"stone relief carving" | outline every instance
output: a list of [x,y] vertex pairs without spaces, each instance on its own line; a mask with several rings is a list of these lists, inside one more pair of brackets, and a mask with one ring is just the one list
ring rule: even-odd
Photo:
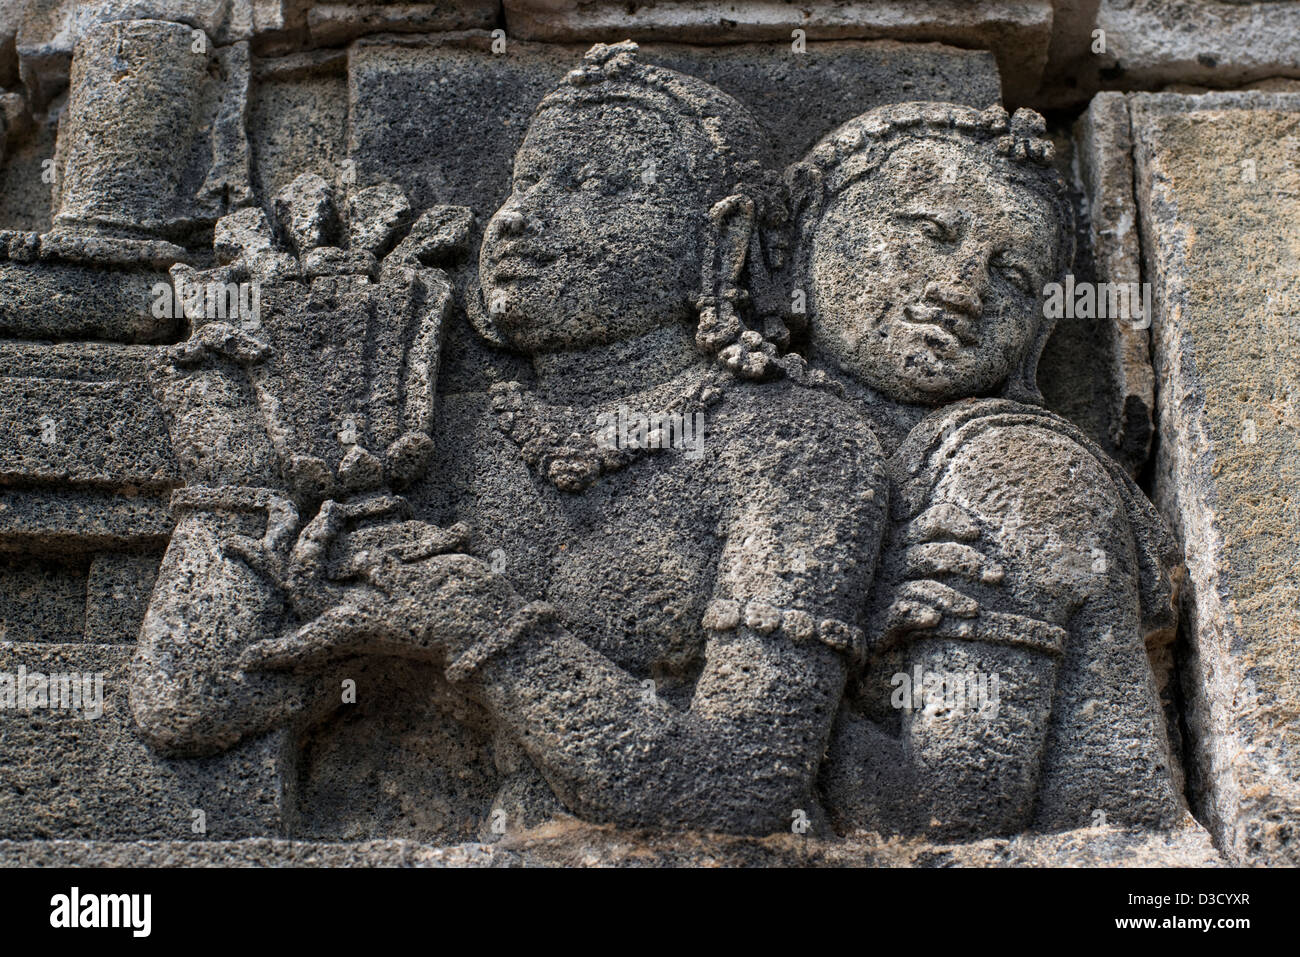
[[[487,224],[463,306],[489,344],[526,359],[531,374],[482,394],[433,395],[442,322],[458,305],[448,271],[467,246],[469,211],[436,206],[412,225],[401,192],[379,186],[338,199],[322,179],[302,176],[275,199],[276,225],[244,208],[217,223],[218,269],[173,268],[176,284],[260,282],[256,322],[203,321],[152,370],[188,485],[172,497],[178,520],[143,627],[131,682],[134,716],[156,748],[205,755],[284,723],[310,724],[337,707],[339,683],[357,657],[391,656],[440,665],[448,684],[491,724],[501,787],[493,808],[525,824],[565,811],[596,822],[765,834],[792,822],[962,837],[1089,824],[1096,809],[1140,823],[1171,822],[1183,814],[1144,643],[1164,640],[1171,625],[1171,543],[1160,519],[1126,473],[1069,423],[1040,407],[1034,370],[1050,331],[1037,292],[1070,266],[1073,228],[1037,114],[924,103],[883,107],[848,122],[781,177],[761,167],[762,133],[744,106],[703,81],[640,61],[635,44],[599,45],[538,107],[515,161],[512,193]],[[984,698],[956,716],[943,696],[922,702],[929,677],[970,679]],[[907,707],[897,707],[898,676],[919,682]]]
[[[1145,822],[1174,820],[1182,813],[1143,640],[1169,640],[1172,616],[1170,575],[1178,556],[1164,523],[1127,474],[1070,423],[1042,408],[1034,371],[1052,327],[1037,299],[1042,288],[1070,270],[1073,220],[1038,115],[932,104],[901,104],[872,111],[835,131],[787,174],[795,208],[792,283],[807,294],[807,339],[813,364],[868,417],[889,458],[891,518],[868,625],[873,657],[857,689],[858,706],[846,708],[826,774],[847,823],[882,827],[917,826],[947,837],[1008,832],[1029,826],[1083,827],[1097,808]],[[995,676],[997,701],[969,701],[971,684]],[[898,675],[910,685],[908,704],[897,708]],[[927,701],[918,675],[940,687]]]

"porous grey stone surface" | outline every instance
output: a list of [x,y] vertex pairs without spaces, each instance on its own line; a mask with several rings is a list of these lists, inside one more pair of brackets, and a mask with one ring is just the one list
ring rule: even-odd
[[[361,40],[351,48],[348,65],[350,128],[347,151],[361,187],[388,179],[403,187],[415,208],[445,203],[471,207],[481,226],[508,195],[512,163],[537,103],[580,59],[586,47],[507,41],[503,52],[495,54],[490,36],[474,34],[418,40]],[[933,44],[846,41],[811,43],[804,54],[795,54],[787,45],[745,44],[705,50],[682,44],[651,44],[642,53],[648,60],[707,80],[748,106],[767,135],[762,160],[777,168],[797,158],[833,126],[871,107],[901,99],[939,99],[984,107],[998,101],[998,74],[991,55]],[[441,384],[443,391],[485,390],[496,378],[491,367],[504,367],[506,359],[486,356],[466,325],[453,316]]]
[[130,342],[161,342],[173,339],[181,329],[180,317],[153,315],[154,285],[168,282],[167,272],[147,270],[109,272],[80,264],[64,263],[52,264],[15,261],[11,251],[8,261],[0,261],[0,334],[16,338],[45,339],[95,339]]
[[[1170,653],[1179,552],[1131,476],[1143,477],[1151,404],[1144,337],[1093,322],[1052,329],[1036,293],[1072,267],[1081,281],[1139,279],[1132,213],[1192,177],[1133,179],[1128,100],[1103,96],[1078,123],[995,108],[1000,82],[1012,104],[1038,84],[1047,46],[1066,56],[1086,37],[1096,2],[951,9],[946,34],[914,6],[815,3],[807,12],[754,3],[732,29],[708,3],[652,4],[616,11],[627,31],[677,41],[603,47],[520,40],[522,28],[573,42],[615,8],[492,4],[32,2],[0,26],[0,286],[0,375],[11,441],[0,443],[0,610],[5,667],[113,674],[110,713],[93,720],[42,707],[0,711],[15,785],[0,804],[1,856],[14,863],[569,865],[923,865],[1198,864],[1220,859],[1184,806],[1181,748],[1188,747],[1191,803],[1234,860],[1285,860],[1294,774],[1225,754],[1263,726],[1224,697],[1223,675],[1240,666],[1284,698],[1284,669],[1240,665],[1208,637]],[[157,287],[238,290],[238,310],[156,310]],[[1183,600],[1194,630],[1205,619],[1203,588]],[[884,35],[967,45],[827,39]],[[1171,461],[1192,461],[1175,431]]]
[[[1077,172],[1088,200],[1088,222],[1097,282],[1129,285],[1142,283],[1136,200],[1134,193],[1133,151],[1127,102],[1122,94],[1099,93],[1074,127],[1078,146]],[[1104,329],[1109,333],[1110,372],[1115,383],[1112,433],[1108,437],[1118,459],[1133,472],[1148,459],[1153,435],[1154,377],[1151,365],[1149,313],[1111,318]]]
[[511,33],[530,40],[612,42],[627,38],[642,41],[674,40],[702,44],[722,44],[750,40],[793,42],[799,30],[806,39],[878,38],[945,42],[956,46],[992,50],[997,57],[1008,99],[1017,103],[1036,89],[1046,62],[1054,16],[1050,0],[969,3],[955,2],[913,3],[852,0],[815,0],[798,6],[773,0],[734,2],[730,0],[683,0],[628,5],[606,0],[505,0],[506,21]]
[[29,555],[4,556],[4,573],[0,580],[0,621],[4,628],[0,641],[68,643],[83,641],[129,645],[136,640],[157,572],[159,554],[143,550],[134,552],[107,551],[73,557],[47,554],[43,559]]
[[[491,36],[480,33],[438,38],[363,40],[353,46],[349,55],[350,150],[361,186],[389,178],[405,189],[417,209],[435,203],[466,205],[486,219],[508,193],[511,166],[537,103],[581,58],[585,45],[528,43],[509,38],[502,53],[493,53]],[[648,44],[642,53],[646,60],[705,79],[748,106],[775,146],[772,157],[756,157],[784,165],[798,157],[830,128],[873,106],[902,99],[938,99],[985,107],[999,100],[998,73],[990,55],[933,44],[828,42],[810,44],[804,54],[769,44],[746,44],[708,49],[679,44]]]
[[1173,83],[1200,83],[1223,88],[1271,77],[1300,77],[1300,6],[1290,2],[1226,2],[1222,0],[1102,0],[1096,16],[1096,27],[1105,31],[1107,51],[1103,67],[1106,84],[1122,84],[1129,89],[1150,89]]
[[306,25],[314,45],[329,46],[367,34],[390,32],[403,33],[431,33],[479,29],[491,29],[497,26],[501,10],[499,0],[435,0],[431,2],[401,3],[345,0],[313,4],[306,10]]
[[66,676],[102,689],[102,714],[94,718],[83,697],[82,708],[40,706],[0,708],[0,734],[5,742],[0,779],[0,830],[13,839],[60,838],[127,840],[144,838],[193,839],[200,820],[210,838],[232,838],[280,833],[285,822],[286,761],[293,762],[280,733],[221,756],[201,761],[168,760],[157,755],[141,740],[128,705],[128,666],[135,647],[127,645],[27,643],[0,641],[0,696],[7,692],[6,678],[35,695],[42,684],[37,677]]
[[91,557],[86,580],[85,634],[88,639],[98,642],[118,644],[132,644],[137,638],[157,575],[161,556],[154,552],[99,552]]
[[34,487],[0,489],[0,545],[7,551],[17,551],[27,554],[76,554],[87,549],[164,548],[174,525],[168,510],[166,497],[123,492]]
[[244,116],[249,67],[246,43],[216,50],[203,35],[182,24],[157,20],[108,21],[84,32],[78,41],[73,63],[66,123],[61,126],[61,174],[57,180],[55,227],[73,232],[98,232],[142,238],[183,239],[233,207],[250,202]]
[[1188,563],[1186,654],[1181,666],[1192,744],[1189,776],[1195,803],[1230,860],[1296,864],[1295,830],[1300,797],[1296,784],[1296,569],[1300,567],[1300,524],[1294,493],[1300,459],[1297,346],[1297,237],[1294,228],[1300,191],[1300,95],[1228,92],[1197,96],[1136,94],[1130,97],[1146,269],[1156,289],[1155,351],[1160,439],[1155,472],[1156,498],[1177,531]]
[[[1078,828],[1099,811],[1105,820],[1166,826],[1184,814],[1144,640],[1173,626],[1171,578],[1178,563],[1167,528],[1129,476],[1075,427],[1041,408],[1035,366],[1053,325],[1040,305],[1040,290],[1071,271],[1074,239],[1070,208],[1041,116],[929,104],[906,104],[874,110],[842,126],[787,173],[794,209],[790,286],[806,293],[810,356],[863,410],[889,456],[891,520],[872,595],[874,653],[842,715],[824,775],[845,822],[920,828],[945,837],[1003,833],[1028,826]],[[898,682],[915,674],[998,676],[998,688],[941,695],[898,708]]]
[[0,841],[0,866],[201,867],[329,866],[338,867],[721,867],[1056,867],[1060,866],[1125,867],[1163,866],[1222,867],[1224,863],[1200,829],[1187,826],[1162,835],[1103,826],[1058,834],[987,840],[957,846],[866,834],[835,842],[785,835],[759,841],[694,834],[669,837],[653,832],[620,831],[567,822],[526,832],[494,845],[474,843],[435,847],[401,839],[337,843],[258,839],[223,842],[176,842]]
[[78,564],[23,555],[3,557],[4,573],[0,585],[0,619],[5,627],[0,640],[22,642],[77,642],[84,636],[86,604],[86,568]]
[[83,489],[128,490],[133,494],[163,492],[179,482],[176,464],[168,445],[164,419],[144,380],[145,348],[91,343],[62,345],[7,342],[0,350],[0,413],[10,438],[0,450],[0,468],[9,484],[69,483]]

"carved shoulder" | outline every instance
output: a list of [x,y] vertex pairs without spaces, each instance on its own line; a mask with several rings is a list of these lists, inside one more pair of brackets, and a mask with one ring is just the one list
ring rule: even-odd
[[932,502],[957,504],[979,525],[990,556],[1007,570],[1006,591],[1024,611],[1049,620],[1064,620],[1083,600],[1119,590],[1136,592],[1138,572],[1124,498],[1110,473],[1092,451],[1045,423],[997,424],[974,433],[952,451],[934,486]]

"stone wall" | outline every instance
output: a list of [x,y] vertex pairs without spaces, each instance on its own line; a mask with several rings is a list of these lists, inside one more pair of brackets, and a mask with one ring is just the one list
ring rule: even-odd
[[[730,837],[707,853],[730,863],[1296,864],[1300,508],[1293,499],[1300,466],[1300,228],[1300,3],[1202,0],[1049,0],[1003,3],[809,2],[530,0],[406,3],[287,0],[15,0],[0,10],[0,674],[81,675],[102,683],[102,703],[75,710],[0,708],[0,862],[624,863],[632,846],[664,863],[699,862],[694,846],[553,821],[523,750],[437,666],[381,656],[347,671],[353,696],[204,754],[171,753],[142,732],[132,711],[132,668],[147,610],[173,596],[177,580],[158,576],[179,516],[172,495],[262,441],[196,425],[178,438],[184,402],[158,386],[159,369],[205,322],[159,304],[159,287],[180,292],[187,281],[261,282],[267,312],[298,331],[347,313],[404,357],[431,349],[425,413],[406,403],[380,468],[395,475],[397,432],[428,433],[411,418],[465,408],[464,428],[492,433],[486,406],[495,387],[530,375],[526,359],[488,343],[468,301],[487,225],[511,193],[511,171],[536,108],[597,42],[638,41],[640,62],[700,79],[745,107],[768,145],[756,162],[779,174],[840,125],[870,111],[913,100],[1041,110],[1076,221],[1073,282],[1149,288],[1147,316],[1061,318],[1037,368],[1044,403],[1154,501],[1178,542],[1177,615],[1133,633],[1154,697],[1149,722],[1178,810],[1159,820],[1118,805],[1079,807],[1071,825],[1035,823],[996,837],[876,839],[813,815],[814,835],[777,850]],[[325,330],[280,375],[332,395],[348,336]],[[442,521],[453,471],[438,451],[404,489],[419,519]],[[223,596],[200,589],[173,603],[207,622]],[[1114,660],[1093,669],[1111,684],[1148,685]],[[378,394],[388,368],[368,351],[362,385]],[[229,385],[217,375],[184,386],[205,402]],[[370,463],[327,462],[345,487]],[[1148,753],[1115,732],[1115,761]],[[239,526],[255,538],[268,529],[264,500],[252,521]],[[238,389],[219,399],[229,411],[256,404]],[[234,606],[261,600],[237,589]]]

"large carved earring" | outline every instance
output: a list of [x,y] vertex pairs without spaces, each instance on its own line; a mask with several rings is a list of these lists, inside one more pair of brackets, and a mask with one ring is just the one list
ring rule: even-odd
[[509,345],[491,317],[492,306],[484,303],[483,292],[477,268],[474,268],[464,295],[466,313],[471,325],[481,338],[492,345],[503,348]]
[[701,274],[701,294],[696,301],[699,317],[696,335],[697,345],[708,354],[715,354],[738,340],[744,328],[739,315],[739,307],[747,297],[739,282],[746,261],[754,217],[754,203],[747,197],[736,194],[728,197],[715,204],[710,211]]
[[[789,342],[789,330],[779,313],[773,293],[776,288],[764,242],[779,233],[766,236],[756,225],[756,203],[745,195],[731,195],[711,208],[701,280],[702,293],[697,300],[699,318],[696,335],[697,346],[739,377],[757,380],[768,378],[778,371],[777,352]],[[741,309],[752,303],[763,327],[763,333],[747,328],[741,317]],[[756,293],[752,298],[742,281],[747,269],[749,282]],[[778,249],[776,263],[781,262]]]

